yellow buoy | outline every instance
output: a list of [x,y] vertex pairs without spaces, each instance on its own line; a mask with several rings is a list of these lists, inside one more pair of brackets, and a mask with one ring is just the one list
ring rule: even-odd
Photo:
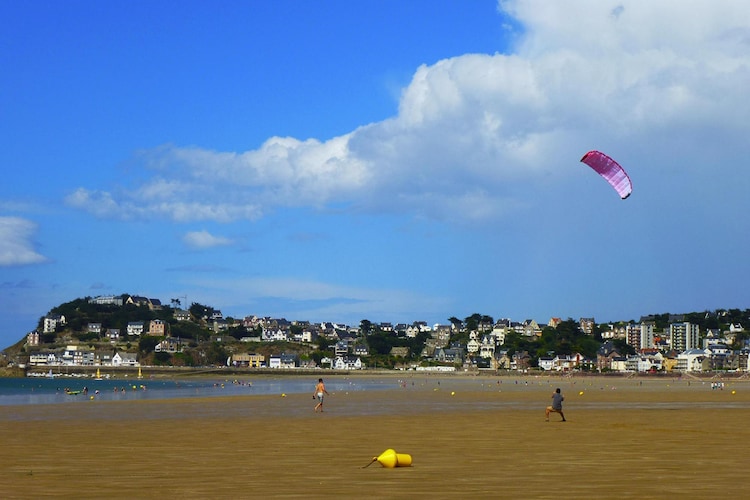
[[412,459],[411,455],[399,453],[392,449],[387,449],[377,457],[374,457],[370,463],[366,467],[377,461],[385,468],[408,467],[412,465]]
[[581,391],[580,390],[579,395],[583,395],[584,393],[585,392]]
[[451,396],[454,396],[455,395],[455,391],[452,391],[451,394]]

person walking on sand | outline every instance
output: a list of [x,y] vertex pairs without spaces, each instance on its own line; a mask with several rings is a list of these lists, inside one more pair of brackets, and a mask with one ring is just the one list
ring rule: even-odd
[[315,413],[319,410],[323,413],[323,405],[324,395],[329,395],[326,389],[322,378],[319,378],[318,382],[316,386],[315,391],[313,395],[313,399],[317,398],[318,402],[314,409]]
[[565,422],[566,420],[562,408],[562,403],[564,400],[564,398],[559,387],[558,387],[552,395],[552,404],[546,408],[546,421],[549,421],[549,417],[551,412],[559,413],[562,417],[562,421]]

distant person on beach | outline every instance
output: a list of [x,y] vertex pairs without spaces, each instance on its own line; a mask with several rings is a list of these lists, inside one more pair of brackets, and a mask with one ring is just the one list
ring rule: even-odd
[[329,395],[326,389],[322,378],[319,378],[318,382],[315,389],[313,396],[314,399],[317,398],[318,402],[314,409],[315,413],[319,410],[323,413],[323,405],[324,395]]
[[565,422],[566,420],[562,408],[562,403],[564,400],[564,398],[559,387],[558,387],[552,395],[552,404],[546,408],[546,421],[549,421],[549,417],[551,412],[559,413],[562,417],[562,421]]

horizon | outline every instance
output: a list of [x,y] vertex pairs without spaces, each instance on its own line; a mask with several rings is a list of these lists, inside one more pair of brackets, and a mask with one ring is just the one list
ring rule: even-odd
[[[687,8],[677,0],[648,4],[638,1],[438,0],[301,3],[288,0],[210,4],[188,0],[178,8],[162,0],[141,4],[84,0],[73,4],[8,2],[1,4],[0,63],[7,70],[0,78],[0,163],[7,178],[0,186],[0,345],[25,336],[50,309],[75,297],[102,295],[128,289],[146,297],[187,297],[236,318],[255,310],[269,316],[353,324],[367,318],[387,318],[392,324],[425,321],[430,325],[481,311],[504,311],[509,318],[639,318],[639,311],[698,311],[748,307],[749,268],[742,250],[750,241],[739,216],[749,212],[750,102],[745,98],[750,66],[750,6],[729,0],[698,0]],[[633,192],[625,201],[580,158],[595,149],[617,160],[632,180]]]

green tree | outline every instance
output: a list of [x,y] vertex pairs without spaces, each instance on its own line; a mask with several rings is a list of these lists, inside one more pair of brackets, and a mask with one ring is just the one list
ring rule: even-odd
[[162,337],[158,337],[146,335],[142,335],[139,341],[138,349],[141,354],[148,354],[154,351],[156,346],[162,339]]
[[373,326],[371,322],[366,319],[364,319],[360,321],[360,331],[362,335],[366,336],[370,334],[373,330]]

